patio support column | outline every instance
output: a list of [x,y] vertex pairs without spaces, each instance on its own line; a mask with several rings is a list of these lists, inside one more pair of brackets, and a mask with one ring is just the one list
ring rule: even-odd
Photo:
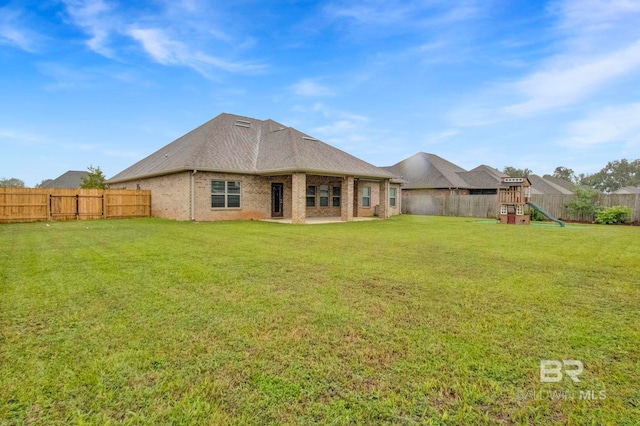
[[304,224],[306,220],[306,173],[292,173],[292,224]]
[[346,176],[343,181],[343,185],[341,191],[341,221],[352,221],[353,219],[354,208],[353,204],[354,196],[354,178],[351,176]]
[[379,209],[378,214],[380,219],[387,219],[389,216],[389,186],[390,182],[389,179],[385,179],[380,182],[379,189],[380,193],[379,194]]

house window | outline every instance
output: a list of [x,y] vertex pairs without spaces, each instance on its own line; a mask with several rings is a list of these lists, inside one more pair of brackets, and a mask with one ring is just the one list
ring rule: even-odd
[[307,186],[306,199],[306,206],[309,207],[315,207],[316,203],[316,186],[312,185],[308,185],[310,186]]
[[342,187],[338,186],[332,188],[332,206],[335,207],[339,207],[340,205],[341,192],[341,188]]
[[507,205],[503,204],[500,207],[500,214],[503,215],[507,215],[508,213],[508,209]]
[[522,204],[518,204],[516,207],[516,215],[524,215],[524,206]]
[[369,187],[363,187],[362,192],[363,193],[362,204],[363,207],[370,207],[371,201],[370,202],[371,188]]
[[392,207],[396,207],[396,206],[397,188],[390,188],[390,206]]
[[211,182],[211,190],[212,194],[211,203],[212,208],[240,208],[240,181],[214,181]]
[[329,206],[329,186],[327,185],[320,185],[320,205],[321,207],[325,207]]

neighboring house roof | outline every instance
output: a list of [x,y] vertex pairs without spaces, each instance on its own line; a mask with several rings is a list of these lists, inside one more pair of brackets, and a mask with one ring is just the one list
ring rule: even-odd
[[627,186],[622,188],[621,188],[613,192],[613,194],[639,194],[640,192],[640,188],[638,187],[631,186]]
[[392,166],[382,167],[408,182],[402,188],[409,189],[446,189],[453,188],[476,189],[495,189],[499,187],[501,178],[508,175],[492,167],[483,164],[469,171],[468,171],[434,154],[420,152]]
[[543,179],[550,182],[560,186],[568,190],[572,193],[575,185],[571,182],[564,179],[555,177],[547,174],[543,176]]
[[420,152],[392,166],[381,167],[408,182],[402,187],[408,189],[431,188],[468,188],[469,184],[457,173],[468,171],[436,155]]
[[564,194],[567,195],[574,194],[572,190],[568,189],[552,180],[545,177],[545,178],[533,174],[528,176],[532,186],[532,193],[537,194],[551,194],[560,195]]
[[68,171],[63,174],[57,178],[52,180],[48,180],[42,183],[41,188],[80,188],[83,179],[88,175],[88,171]]
[[458,175],[466,181],[470,188],[477,189],[494,189],[500,186],[501,178],[509,176],[504,173],[496,169],[486,165],[481,165],[467,172],[458,172]]
[[261,120],[223,113],[181,137],[109,179],[108,183],[113,183],[191,170],[254,174],[277,174],[299,172],[344,175],[377,178],[394,178],[392,174],[292,128],[283,125],[272,120]]

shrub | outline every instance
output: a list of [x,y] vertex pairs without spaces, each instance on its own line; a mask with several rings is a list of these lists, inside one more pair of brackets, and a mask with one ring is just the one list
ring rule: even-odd
[[597,213],[600,209],[599,202],[599,191],[588,187],[575,187],[575,197],[566,207],[569,213],[575,216],[575,218],[584,220],[593,221]]
[[600,224],[611,224],[624,223],[629,221],[632,211],[629,207],[625,206],[613,206],[608,208],[599,210],[596,214],[596,222]]
[[533,221],[542,221],[546,220],[546,217],[536,209],[532,208],[530,210],[530,220]]

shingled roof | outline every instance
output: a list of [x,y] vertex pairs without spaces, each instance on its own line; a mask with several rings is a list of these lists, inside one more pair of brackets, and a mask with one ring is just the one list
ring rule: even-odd
[[88,171],[73,171],[71,170],[66,172],[60,176],[52,180],[48,180],[42,183],[41,188],[80,188],[83,179],[88,175]]
[[461,172],[467,172],[466,170],[434,154],[420,152],[392,166],[382,167],[394,175],[399,176],[408,183],[402,187],[406,189],[431,188],[468,188],[469,184],[464,179],[457,174]]
[[640,187],[629,186],[625,186],[625,187],[619,189],[613,192],[613,194],[640,194]]
[[574,193],[569,189],[568,189],[563,185],[557,183],[550,179],[545,176],[544,178],[533,174],[528,176],[531,183],[532,189],[532,194],[542,194],[569,195]]
[[279,174],[297,172],[304,172],[313,174],[346,175],[375,178],[394,178],[391,173],[355,157],[290,127],[285,126],[272,120],[263,120],[223,113],[181,137],[109,179],[108,183],[114,183],[192,170],[250,174]]
[[492,167],[485,165],[481,165],[467,172],[458,172],[458,175],[463,178],[470,188],[477,189],[493,189],[499,186],[502,177],[506,177],[509,176]]

